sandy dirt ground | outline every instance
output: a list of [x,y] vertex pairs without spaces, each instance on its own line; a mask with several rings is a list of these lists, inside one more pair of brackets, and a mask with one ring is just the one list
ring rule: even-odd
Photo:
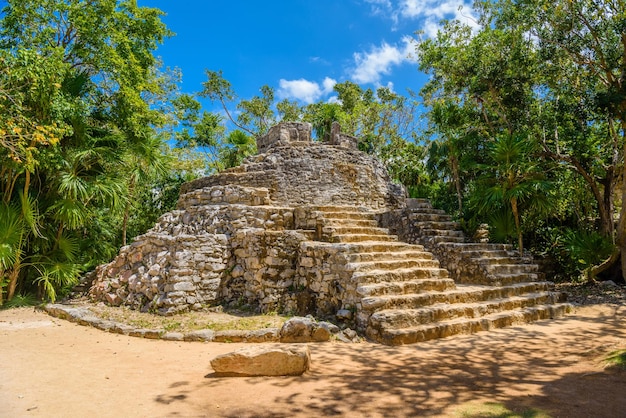
[[44,313],[27,308],[0,311],[0,417],[295,417],[344,416],[348,417],[485,416],[482,412],[467,412],[471,406],[498,403],[509,411],[544,412],[553,417],[626,417],[626,372],[604,370],[602,360],[608,352],[626,347],[626,307],[617,305],[582,306],[565,318],[400,347],[390,347],[369,343],[346,344],[337,342],[310,344],[312,369],[300,377],[215,377],[209,363],[214,356],[240,348],[240,344],[158,341],[112,334],[51,317]]

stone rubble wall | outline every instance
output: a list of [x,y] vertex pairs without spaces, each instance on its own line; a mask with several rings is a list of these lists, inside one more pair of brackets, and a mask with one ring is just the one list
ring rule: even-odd
[[319,242],[309,241],[300,244],[300,248],[297,266],[298,275],[297,288],[306,294],[308,302],[308,310],[319,317],[333,317],[341,310],[356,311],[361,299],[357,296],[356,285],[352,278],[354,270],[350,268],[346,256],[345,245]]
[[[119,255],[110,263],[96,268],[96,278],[90,292],[91,297],[116,305],[125,304],[137,309],[155,311],[167,315],[182,311],[200,309],[223,300],[259,299],[261,309],[268,311],[284,304],[272,289],[288,287],[290,278],[295,270],[293,251],[307,237],[294,231],[293,209],[289,208],[260,205],[269,203],[267,190],[227,186],[219,186],[192,191],[180,197],[178,209],[163,215],[152,230],[137,238],[135,242],[121,249]],[[236,285],[238,275],[246,267],[246,275],[261,279],[251,280],[240,290]],[[275,258],[258,257],[264,251]],[[269,236],[273,239],[254,240],[260,236]],[[293,267],[285,268],[290,262]]]
[[275,205],[294,207],[314,204],[327,205],[361,206],[376,211],[385,211],[405,206],[406,193],[403,187],[392,183],[383,165],[372,157],[359,151],[316,143],[311,143],[306,146],[291,146],[272,148],[267,153],[250,157],[240,166],[216,175],[195,180],[183,185],[181,191],[187,193],[199,188],[236,184],[247,187],[268,189],[271,202]]
[[198,310],[217,300],[221,282],[221,276],[231,258],[226,235],[222,234],[189,235],[181,234],[174,237],[153,232],[149,232],[129,246],[124,246],[114,261],[97,268],[96,273],[97,278],[90,291],[90,295],[97,300],[104,300],[115,306],[124,304],[136,309],[156,311],[163,314],[171,314],[190,309]]
[[240,229],[231,238],[232,257],[230,267],[223,281],[222,298],[241,304],[247,304],[258,307],[261,312],[298,312],[296,300],[294,294],[296,278],[296,261],[300,243],[307,239],[304,235],[296,231],[270,231],[258,228]]
[[254,188],[244,187],[237,185],[224,185],[226,186],[215,188],[204,188],[196,189],[181,195],[177,203],[177,209],[185,209],[194,206],[229,204],[238,204],[250,206],[270,205],[269,189],[265,188]]
[[270,200],[276,205],[293,207],[313,204],[324,205],[333,205],[362,206],[377,211],[384,211],[405,206],[406,192],[402,186],[393,184],[384,166],[378,160],[356,149],[357,139],[339,132],[336,125],[330,140],[332,145],[311,141],[311,124],[290,122],[280,124],[271,128],[267,135],[257,139],[257,147],[260,154],[248,158],[239,166],[215,175],[195,180],[184,184],[181,189],[181,193],[185,194],[204,187],[235,185],[258,189],[264,188],[268,190]]

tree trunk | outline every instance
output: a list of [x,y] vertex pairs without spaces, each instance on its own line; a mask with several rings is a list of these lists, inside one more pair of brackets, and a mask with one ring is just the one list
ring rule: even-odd
[[126,246],[127,244],[127,227],[129,215],[130,205],[130,201],[126,203],[126,205],[123,219],[122,240],[122,246]]
[[129,190],[128,199],[125,206],[123,221],[122,238],[122,246],[127,246],[127,230],[129,214],[134,191],[135,182],[134,177],[131,176],[129,186]]
[[20,270],[18,266],[16,265],[10,273],[9,276],[8,290],[7,297],[7,301],[11,301],[13,299],[17,286],[19,274]]
[[[617,245],[619,246],[621,257],[622,278],[626,283],[626,120],[622,119],[622,174],[622,198],[620,214],[618,225],[617,238]],[[624,53],[626,54],[626,49]]]
[[521,257],[523,255],[523,238],[521,229],[520,224],[519,213],[517,203],[517,199],[512,197],[511,202],[511,206],[515,222],[516,230],[518,237],[518,249]]
[[462,202],[461,185],[458,160],[455,155],[451,159],[452,170],[453,174],[456,191],[458,203],[459,216],[461,216],[463,212]]

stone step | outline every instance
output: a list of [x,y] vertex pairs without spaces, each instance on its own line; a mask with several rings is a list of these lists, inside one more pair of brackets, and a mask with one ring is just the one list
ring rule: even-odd
[[421,241],[426,245],[435,245],[446,244],[453,243],[451,244],[462,243],[466,242],[464,236],[442,236],[434,235],[432,236],[423,236]]
[[458,230],[460,227],[460,223],[451,221],[430,220],[428,221],[415,222],[415,226],[420,230]]
[[[394,270],[404,268],[411,268],[415,267],[428,268],[439,268],[440,266],[439,261],[434,259],[428,259],[412,258],[414,259],[394,260],[385,260],[381,259],[370,261],[351,262],[346,265],[346,269],[352,271],[362,271],[385,270]],[[386,255],[383,253],[378,253],[382,256]]]
[[376,236],[385,235],[389,235],[389,230],[385,228],[374,227],[352,226],[332,226],[328,227],[324,227],[325,233],[327,229],[334,235],[369,235]]
[[369,213],[370,211],[366,209],[353,206],[341,206],[324,205],[320,206],[312,206],[311,209],[314,210],[328,213],[329,212],[350,212]]
[[433,256],[432,253],[418,250],[419,249],[396,251],[392,249],[388,251],[365,253],[355,253],[347,256],[347,261],[351,263],[358,262],[386,261],[397,260],[407,260],[412,259],[433,260]]
[[409,214],[409,219],[414,222],[428,222],[426,221],[435,222],[449,222],[453,219],[450,215],[446,215],[443,211],[438,211],[437,213],[415,212]]
[[378,253],[391,253],[417,251],[420,252],[424,251],[424,247],[422,245],[410,244],[398,241],[381,242],[379,241],[365,241],[361,242],[337,243],[338,248],[345,253],[351,255],[357,254]]
[[482,250],[463,250],[459,252],[466,257],[476,261],[484,259],[499,258],[513,258],[518,257],[518,254],[519,253],[505,250],[495,250],[486,249]]
[[432,206],[428,206],[424,205],[419,207],[414,208],[410,208],[411,212],[415,214],[433,214],[449,216],[445,211],[445,210],[433,208]]
[[[451,292],[447,295],[443,294],[435,296],[418,294],[392,295],[363,298],[361,302],[363,311],[374,312],[370,321],[373,326],[389,328],[401,328],[410,327],[426,323],[452,319],[456,317],[466,317],[471,318],[485,315],[500,311],[516,309],[538,304],[554,303],[559,301],[561,295],[553,292],[540,292],[511,295],[506,295],[496,298],[489,296],[496,296],[501,292],[495,292],[491,294],[478,292]],[[455,302],[455,298],[468,301]],[[443,301],[435,302],[436,298]]]
[[384,282],[364,284],[359,285],[356,291],[359,296],[363,298],[385,295],[397,295],[421,293],[425,295],[430,294],[445,294],[456,291],[456,285],[452,279],[422,279],[420,280],[412,280],[400,282]]
[[497,274],[493,274],[488,278],[489,282],[489,285],[497,286],[501,286],[518,283],[530,282],[539,281],[539,275],[535,273],[499,273]]
[[[502,286],[474,285],[468,285],[458,284],[454,287],[445,290],[441,292],[426,292],[419,295],[423,300],[423,304],[418,306],[425,306],[429,304],[448,302],[450,303],[473,302],[490,299],[500,298],[534,292],[551,290],[552,282],[529,282],[527,283],[519,283]],[[356,292],[362,297],[370,297],[390,295],[404,295],[412,293],[417,293],[424,290],[419,285],[420,281],[409,281],[405,282],[385,282],[359,285]]]
[[326,225],[331,227],[340,226],[348,226],[369,227],[378,227],[378,223],[376,220],[368,219],[326,219],[327,222]]
[[451,237],[459,237],[464,238],[464,233],[461,231],[445,229],[421,229],[422,236],[428,236]]
[[429,199],[421,198],[410,198],[406,201],[408,209],[415,209],[432,208],[432,204],[430,200]]
[[[353,280],[360,284],[365,284],[385,282],[397,282],[410,281],[424,279],[437,279],[448,280],[454,283],[454,281],[448,277],[448,271],[440,268],[432,268],[412,267],[393,270],[394,271],[383,270],[357,271],[353,273]],[[444,288],[450,288],[447,284]]]
[[489,243],[456,243],[450,242],[450,243],[442,244],[447,247],[452,247],[460,251],[466,252],[471,251],[471,252],[478,251],[478,252],[485,251],[513,251],[513,247],[509,244]]
[[521,324],[544,319],[559,317],[571,311],[572,305],[565,303],[550,305],[540,305],[509,311],[495,313],[477,318],[461,318],[408,328],[378,330],[373,327],[368,327],[366,333],[368,337],[383,344],[394,345],[410,344],[438,338],[442,338],[458,334],[468,334],[517,324]]
[[500,263],[492,264],[482,264],[483,267],[488,274],[506,274],[529,273],[533,273],[538,271],[538,264],[532,264],[521,263],[513,264],[498,264]]
[[331,242],[336,243],[348,243],[371,242],[397,242],[398,238],[396,235],[382,235],[360,234],[347,234],[343,235],[339,234],[336,234],[331,237]]
[[324,212],[324,218],[328,220],[346,219],[363,220],[376,220],[376,214],[368,212],[358,212]]
[[486,252],[472,251],[470,252],[462,252],[462,254],[468,258],[472,262],[476,264],[533,264],[533,259],[529,257],[522,258],[511,252],[501,251]]

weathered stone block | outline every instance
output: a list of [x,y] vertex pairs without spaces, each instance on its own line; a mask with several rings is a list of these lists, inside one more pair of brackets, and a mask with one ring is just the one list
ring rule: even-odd
[[305,345],[281,345],[279,346],[260,346],[246,347],[236,351],[219,356],[211,360],[211,366],[217,375],[226,376],[289,376],[301,375],[310,368],[311,359],[309,347]]
[[187,282],[178,282],[173,285],[173,290],[178,291],[184,291],[186,292],[195,290],[195,287],[193,283]]

